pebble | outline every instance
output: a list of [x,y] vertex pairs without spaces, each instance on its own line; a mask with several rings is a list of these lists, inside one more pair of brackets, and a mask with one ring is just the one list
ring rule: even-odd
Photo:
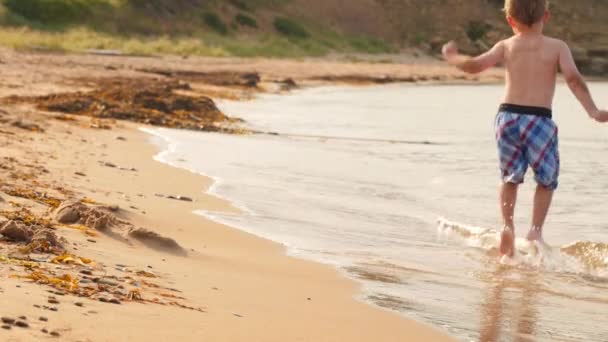
[[46,334],[48,334],[48,330],[46,328],[42,328],[44,329],[41,329],[41,333],[42,332]]
[[53,304],[59,304],[59,301],[57,299],[53,298],[49,298],[48,303]]
[[87,239],[87,241],[93,243],[97,243],[97,241],[92,239]]
[[15,326],[23,328],[29,328],[29,324],[28,323],[24,321],[19,320],[15,322]]
[[3,323],[8,324],[12,324],[16,321],[15,320],[14,318],[6,317],[2,317],[1,320]]
[[108,279],[107,279],[101,278],[103,279],[99,279],[98,282],[100,284],[111,286],[118,286],[119,284],[118,282]]
[[117,140],[124,141],[128,140],[126,138],[121,136],[117,136],[116,139]]
[[86,174],[85,174],[81,172],[75,172],[75,175],[82,176],[82,177],[86,177]]
[[10,325],[2,325],[2,329],[9,330],[12,328]]
[[93,274],[93,272],[89,270],[81,270],[80,273],[86,275],[92,276]]
[[83,307],[85,305],[81,302],[76,302],[75,305],[79,307]]
[[60,333],[56,331],[54,331],[50,333],[51,336],[56,337],[60,337]]
[[55,312],[59,311],[58,310],[58,308],[56,307],[52,307],[48,309]]
[[114,164],[109,162],[105,162],[103,165],[107,167],[114,168],[118,167]]
[[116,299],[111,299],[109,302],[113,304],[121,305],[119,304],[121,304],[120,300]]
[[48,322],[48,318],[43,316],[42,316],[38,318],[40,319],[39,320],[44,322]]
[[170,195],[166,197],[173,200],[177,200],[189,202],[193,202],[193,199],[189,197],[183,196],[176,196]]
[[17,317],[22,320],[27,320],[27,317],[22,315],[22,316]]

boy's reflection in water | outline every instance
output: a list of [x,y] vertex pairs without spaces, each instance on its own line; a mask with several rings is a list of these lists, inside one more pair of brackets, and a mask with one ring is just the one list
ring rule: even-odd
[[489,277],[488,282],[489,286],[486,297],[481,307],[481,314],[482,318],[480,336],[480,342],[513,341],[534,341],[535,337],[538,312],[536,305],[537,296],[539,292],[539,272],[532,270],[520,270],[499,264],[496,269]]

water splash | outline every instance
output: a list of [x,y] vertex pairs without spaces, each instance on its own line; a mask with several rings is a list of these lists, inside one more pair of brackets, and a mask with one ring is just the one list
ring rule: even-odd
[[[516,252],[513,258],[503,257],[499,262],[513,266],[528,266],[541,267],[546,270],[560,272],[584,273],[596,277],[603,277],[608,276],[608,244],[599,242],[585,241],[580,241],[559,247],[554,247],[542,242],[531,242],[521,237],[515,239],[515,246]],[[461,243],[466,246],[481,249],[491,256],[499,255],[498,250],[500,239],[499,231],[495,229],[479,227],[453,222],[441,217],[438,221],[438,239],[443,242]]]

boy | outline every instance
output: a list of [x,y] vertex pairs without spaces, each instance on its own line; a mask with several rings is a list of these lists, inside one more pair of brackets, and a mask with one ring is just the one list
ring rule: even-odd
[[526,237],[530,241],[542,241],[542,230],[551,202],[554,190],[558,187],[559,161],[557,128],[552,119],[552,104],[555,90],[558,67],[560,69],[570,89],[582,105],[590,117],[600,122],[608,122],[608,112],[599,110],[595,104],[585,83],[576,66],[569,48],[564,42],[544,36],[543,29],[549,18],[548,0],[505,0],[505,9],[508,22],[514,33],[512,37],[499,42],[487,52],[477,57],[471,57],[459,54],[455,42],[449,42],[443,48],[442,53],[447,62],[468,73],[479,73],[499,63],[503,63],[506,70],[506,92],[503,103],[496,118],[496,134],[503,182],[500,193],[501,211],[504,225],[501,235],[500,251],[503,255],[514,256],[514,212],[518,187],[523,181],[528,165],[534,170],[537,186],[535,195],[531,229]]

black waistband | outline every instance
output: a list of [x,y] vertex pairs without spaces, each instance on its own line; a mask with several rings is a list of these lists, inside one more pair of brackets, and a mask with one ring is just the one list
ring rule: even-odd
[[552,110],[548,108],[542,107],[526,106],[504,103],[499,106],[499,111],[503,111],[517,114],[526,115],[531,115],[549,118],[552,118]]

